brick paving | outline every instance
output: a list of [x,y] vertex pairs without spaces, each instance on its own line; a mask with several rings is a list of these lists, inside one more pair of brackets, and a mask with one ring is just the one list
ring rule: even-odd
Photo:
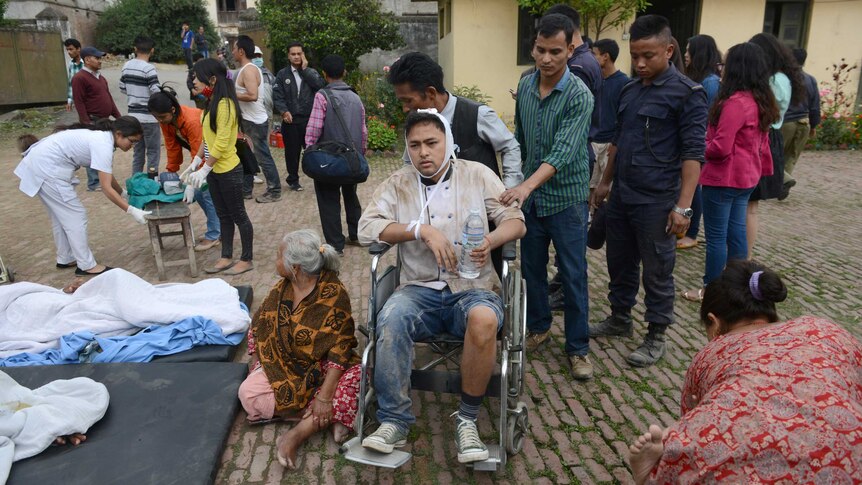
[[[677,324],[670,329],[668,355],[656,366],[641,370],[628,367],[623,357],[637,346],[646,329],[639,323],[632,339],[599,339],[591,344],[597,378],[584,384],[571,380],[563,349],[562,314],[555,314],[552,344],[530,357],[524,399],[529,405],[532,428],[521,455],[511,457],[505,470],[495,475],[468,470],[457,464],[449,414],[456,409],[456,396],[413,392],[414,408],[419,417],[407,447],[414,458],[398,471],[380,470],[345,461],[329,435],[320,434],[304,445],[302,471],[286,473],[275,459],[274,441],[287,425],[247,426],[242,411],[232,427],[216,482],[220,484],[261,483],[545,483],[633,483],[626,463],[628,442],[651,423],[670,424],[678,415],[681,383],[690,359],[705,343],[694,304],[678,299],[676,306]],[[754,257],[783,273],[790,289],[789,300],[778,308],[782,317],[815,314],[831,318],[860,336],[862,253],[858,247],[862,236],[862,156],[857,152],[805,152],[797,169],[800,182],[787,201],[761,204],[762,231]],[[0,168],[6,176],[0,178],[0,256],[17,271],[17,278],[60,287],[73,277],[54,268],[54,250],[49,221],[42,204],[19,193],[12,171],[18,160],[11,140],[0,140]],[[320,229],[311,182],[303,178],[306,192],[285,194],[280,202],[262,205],[251,202],[247,206],[255,226],[255,271],[227,279],[231,284],[252,284],[259,304],[277,278],[273,267],[277,244],[284,232],[304,227]],[[146,229],[136,224],[99,194],[77,188],[88,211],[90,241],[99,262],[127,269],[154,283],[159,282]],[[347,247],[341,276],[350,291],[357,321],[365,321],[369,257],[361,248]],[[601,320],[608,313],[604,251],[589,251],[591,321]],[[703,272],[703,244],[694,249],[680,252],[675,273],[678,289],[696,288]],[[396,159],[375,158],[370,181],[359,188],[360,199],[366,202],[377,182],[399,165]],[[480,431],[487,439],[495,435],[496,401],[487,403],[480,417]],[[119,176],[127,176],[132,154],[116,153],[114,167]],[[184,268],[168,268],[170,281],[193,282]],[[204,232],[204,216],[194,207],[191,218],[197,234]],[[198,264],[212,263],[218,256],[218,249],[199,255]],[[181,256],[180,240],[166,243],[168,255]],[[642,307],[635,308],[636,320],[641,323]],[[275,151],[275,160],[283,160],[281,151]],[[242,351],[236,360],[247,361]]]

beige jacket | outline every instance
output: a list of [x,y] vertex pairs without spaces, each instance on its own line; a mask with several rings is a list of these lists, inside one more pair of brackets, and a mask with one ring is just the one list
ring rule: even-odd
[[[488,234],[488,219],[493,220],[497,226],[510,219],[525,220],[519,208],[504,207],[497,199],[506,188],[490,169],[479,163],[461,160],[454,160],[452,176],[446,182],[450,189],[440,191],[421,219],[422,224],[430,224],[448,237],[453,243],[459,259],[463,227],[471,208],[479,208]],[[425,196],[420,188],[415,169],[409,164],[394,173],[376,189],[359,222],[359,241],[365,245],[382,241],[378,238],[385,228],[394,223],[408,224],[419,218],[419,212],[425,203]],[[499,290],[499,280],[489,259],[480,271],[480,276],[475,279],[463,279],[438,267],[434,255],[422,241],[411,241],[399,244],[401,263],[401,284],[426,286],[434,282],[446,282],[453,293],[473,288],[481,288],[495,291]],[[432,207],[439,206],[437,198],[444,199],[453,212],[443,213]]]

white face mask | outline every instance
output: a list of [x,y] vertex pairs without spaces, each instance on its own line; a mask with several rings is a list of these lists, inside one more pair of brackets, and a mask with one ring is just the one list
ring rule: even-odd
[[260,68],[264,66],[263,65],[264,63],[262,58],[256,57],[251,60],[251,62],[255,65]]

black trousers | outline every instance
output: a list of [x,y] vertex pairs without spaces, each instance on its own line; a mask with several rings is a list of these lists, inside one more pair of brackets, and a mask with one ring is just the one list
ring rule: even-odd
[[362,210],[356,191],[358,185],[336,185],[322,183],[315,181],[314,185],[323,233],[325,241],[339,251],[343,251],[345,243],[345,238],[342,232],[341,215],[341,198],[343,194],[349,238],[353,240],[357,239],[358,225]]
[[281,131],[284,144],[285,162],[288,175],[286,181],[290,186],[299,183],[299,165],[301,152],[305,145],[305,137],[307,125],[307,120],[300,120],[294,119],[293,123],[281,123]]
[[188,69],[192,69],[193,67],[193,59],[192,52],[191,48],[185,48],[181,49],[183,50],[184,59],[187,65]]
[[253,227],[245,209],[243,195],[243,166],[239,164],[233,169],[224,173],[211,172],[207,177],[207,181],[217,215],[220,221],[222,248],[221,256],[232,260],[233,254],[233,243],[236,225],[239,229],[242,248],[241,261],[253,261]]

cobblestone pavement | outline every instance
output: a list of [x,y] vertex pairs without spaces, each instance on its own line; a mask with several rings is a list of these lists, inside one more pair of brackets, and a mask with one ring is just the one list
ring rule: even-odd
[[[628,442],[651,423],[671,424],[678,415],[681,384],[690,359],[705,343],[694,304],[678,299],[676,306],[677,324],[670,329],[668,355],[656,366],[642,370],[629,367],[623,357],[637,346],[646,331],[640,322],[632,339],[600,339],[592,343],[592,359],[596,366],[596,378],[584,384],[571,380],[562,345],[562,315],[555,314],[552,343],[530,357],[524,400],[529,404],[532,428],[522,454],[512,457],[504,471],[496,475],[468,470],[456,463],[452,424],[446,417],[457,408],[455,396],[413,392],[414,410],[419,417],[406,449],[414,454],[412,460],[395,472],[346,462],[330,436],[320,434],[304,445],[302,471],[287,474],[275,459],[274,439],[288,426],[281,423],[249,428],[241,412],[232,427],[216,483],[489,483],[632,483],[626,463]],[[862,156],[857,152],[804,153],[796,175],[800,183],[787,201],[761,204],[762,232],[754,256],[783,274],[790,288],[789,300],[779,307],[782,317],[813,314],[829,317],[860,336],[862,253],[858,247],[862,236]],[[10,141],[1,142],[0,168],[5,175],[0,181],[0,256],[17,270],[17,278],[59,287],[73,279],[69,272],[56,270],[49,220],[42,205],[19,192],[12,171],[18,160]],[[259,304],[277,278],[273,267],[277,244],[286,231],[306,227],[320,230],[312,183],[304,178],[306,192],[286,192],[279,203],[247,204],[255,229],[255,271],[227,279],[231,284],[252,284]],[[146,230],[105,200],[104,195],[77,188],[90,216],[90,243],[99,262],[128,269],[151,282],[159,282]],[[347,247],[341,276],[350,291],[357,321],[364,321],[370,257],[361,248]],[[589,251],[591,321],[601,320],[609,312],[606,298],[607,278],[603,251]],[[678,289],[696,288],[703,270],[704,244],[694,249],[680,252],[675,273]],[[360,200],[367,201],[375,185],[400,163],[393,159],[374,159],[371,179],[359,189]],[[480,432],[487,438],[494,436],[494,402],[487,403],[480,417]],[[132,154],[116,153],[114,167],[118,175],[127,176]],[[170,281],[194,282],[183,268],[168,268]],[[192,220],[197,235],[204,232],[204,218],[199,208],[192,208]],[[214,263],[218,250],[199,254],[198,264]],[[167,252],[181,256],[180,240],[166,242]],[[635,312],[639,322],[643,312],[640,305]],[[275,151],[275,160],[283,160],[281,151]],[[247,361],[243,351],[236,360]]]

